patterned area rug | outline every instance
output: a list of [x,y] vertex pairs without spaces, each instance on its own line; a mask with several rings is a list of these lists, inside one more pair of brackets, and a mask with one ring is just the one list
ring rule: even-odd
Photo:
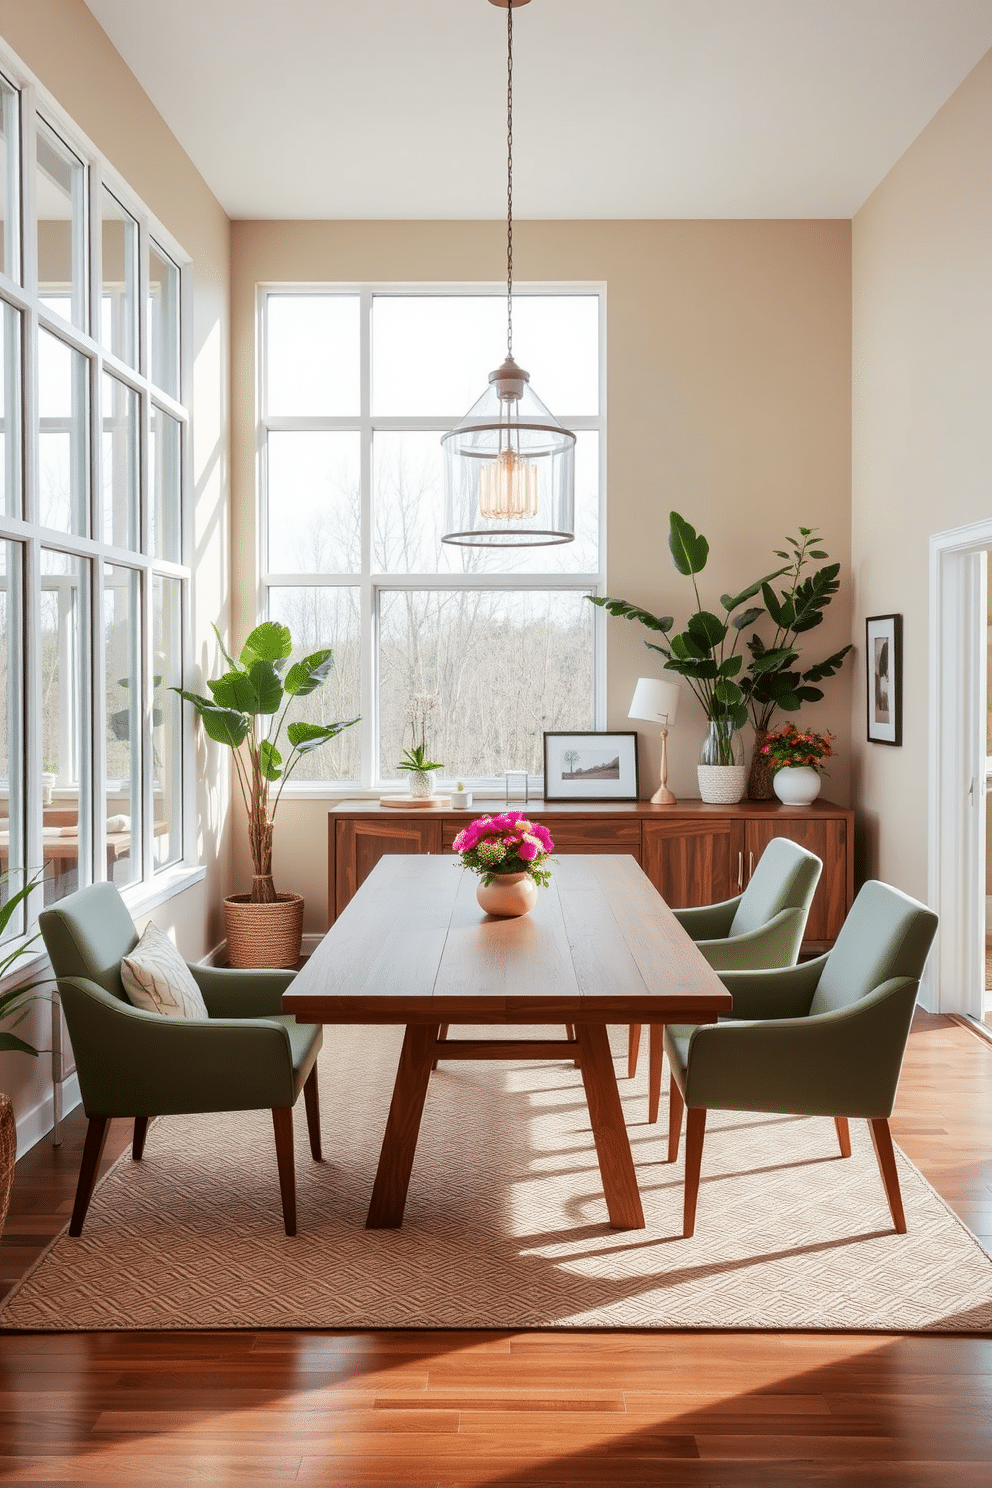
[[[609,1229],[579,1072],[569,1063],[441,1064],[432,1081],[402,1230],[366,1232],[364,1221],[399,1049],[400,1029],[327,1029],[320,1071],[326,1162],[310,1160],[301,1109],[296,1119],[300,1234],[291,1240],[282,1233],[270,1114],[162,1118],[151,1126],[143,1163],[124,1157],[99,1186],[81,1240],[60,1237],[0,1313],[0,1327],[46,1330],[211,1328],[526,1327],[813,1329],[980,1331],[992,1329],[992,1262],[907,1159],[898,1157],[910,1233],[894,1235],[865,1123],[852,1121],[853,1157],[841,1160],[830,1120],[724,1113],[710,1116],[695,1238],[681,1239],[682,1167],[664,1162],[666,1110],[657,1126],[646,1124],[646,1058],[635,1080],[619,1079],[648,1223],[642,1232]],[[626,1033],[617,1029],[617,1056]]]

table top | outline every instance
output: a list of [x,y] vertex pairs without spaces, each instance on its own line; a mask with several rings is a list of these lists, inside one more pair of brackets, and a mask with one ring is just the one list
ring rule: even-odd
[[451,855],[389,855],[381,859],[284,994],[283,1008],[304,1023],[505,1023],[710,1021],[732,1009],[732,997],[630,855],[589,855],[564,856],[553,864],[551,887],[539,890],[537,908],[518,919],[498,919],[484,915],[475,898],[478,877]]

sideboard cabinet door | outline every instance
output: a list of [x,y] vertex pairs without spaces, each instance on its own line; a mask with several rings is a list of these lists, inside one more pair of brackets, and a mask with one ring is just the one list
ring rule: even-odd
[[672,908],[703,905],[728,899],[742,891],[744,870],[745,823],[742,819],[711,817],[695,820],[681,815],[666,821],[644,821],[642,828],[642,869]]
[[811,908],[804,939],[806,953],[828,949],[838,935],[850,905],[851,854],[848,839],[848,823],[845,817],[810,817],[805,819],[794,817],[786,822],[756,819],[748,820],[746,832],[747,877],[770,839],[778,835],[785,836],[820,857],[823,863],[823,869]]
[[341,913],[382,856],[389,854],[420,854],[439,853],[442,848],[442,826],[439,820],[411,819],[405,816],[398,819],[341,818],[334,823],[334,879],[335,889],[333,913],[330,919]]

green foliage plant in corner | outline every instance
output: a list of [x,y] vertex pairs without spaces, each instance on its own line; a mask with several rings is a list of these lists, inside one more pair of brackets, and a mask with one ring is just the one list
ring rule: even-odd
[[[7,991],[0,991],[0,1025],[6,1024],[7,1028],[0,1026],[0,1052],[18,1051],[36,1057],[40,1051],[31,1044],[8,1030],[18,1025],[27,1015],[28,1007],[36,998],[38,989],[51,979],[43,978],[38,980],[17,986]],[[39,872],[30,878],[0,906],[0,940],[4,935],[11,920],[42,876]],[[40,938],[37,933],[25,941],[21,941],[0,953],[0,982],[10,974],[17,961],[30,954],[31,948]],[[13,875],[6,873],[0,875],[0,882],[9,883]]]
[[[670,512],[669,548],[676,571],[692,580],[696,606],[683,631],[673,634],[668,642],[644,644],[665,656],[664,667],[684,677],[701,705],[708,720],[715,725],[721,764],[733,764],[733,736],[748,720],[747,698],[740,680],[745,660],[740,645],[741,634],[764,613],[763,607],[748,604],[766,584],[786,571],[781,569],[752,584],[735,595],[722,595],[720,602],[725,619],[703,606],[695,576],[705,568],[709,554],[709,544],[677,511]],[[612,615],[635,620],[655,632],[667,635],[675,628],[674,616],[657,616],[622,599],[591,596],[591,602],[607,610]]]
[[[292,700],[306,697],[322,686],[333,668],[332,651],[323,648],[288,667],[293,647],[289,628],[270,620],[257,626],[249,635],[236,661],[228,654],[215,625],[215,632],[228,670],[207,684],[212,696],[208,698],[181,688],[173,688],[197,710],[209,739],[231,747],[235,771],[248,816],[249,845],[253,864],[251,903],[274,903],[277,899],[272,877],[272,844],[275,815],[285,786],[302,758],[360,720],[354,719],[324,725],[299,721],[285,722]],[[284,757],[279,747],[284,723],[290,752]]]
[[[726,747],[726,763],[731,763],[730,736],[750,719],[759,736],[766,734],[777,711],[794,712],[824,695],[815,684],[836,673],[852,645],[809,667],[802,667],[798,638],[822,623],[823,611],[839,588],[839,564],[833,563],[807,573],[811,561],[829,557],[819,544],[816,528],[799,528],[799,539],[786,538],[792,551],[774,550],[787,563],[736,593],[719,598],[724,617],[703,608],[695,576],[705,568],[710,544],[677,511],[670,512],[669,548],[676,571],[692,579],[697,609],[682,631],[663,644],[644,643],[665,657],[664,666],[685,678]],[[618,616],[638,621],[650,630],[668,635],[676,624],[672,616],[657,616],[626,601],[607,597],[591,597],[591,602]],[[742,633],[751,628],[767,612],[777,628],[768,646],[755,631],[740,648]],[[777,591],[771,586],[785,575],[787,584]],[[750,604],[759,594],[764,604]]]

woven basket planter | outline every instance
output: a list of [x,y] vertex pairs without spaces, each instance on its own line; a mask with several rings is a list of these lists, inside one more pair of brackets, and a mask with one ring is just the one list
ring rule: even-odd
[[252,903],[249,894],[228,896],[224,901],[224,916],[229,964],[233,967],[244,968],[274,967],[295,969],[301,953],[304,900],[300,894],[279,894],[273,903]]
[[0,1236],[4,1228],[14,1177],[16,1154],[16,1126],[12,1103],[6,1094],[0,1093]]

